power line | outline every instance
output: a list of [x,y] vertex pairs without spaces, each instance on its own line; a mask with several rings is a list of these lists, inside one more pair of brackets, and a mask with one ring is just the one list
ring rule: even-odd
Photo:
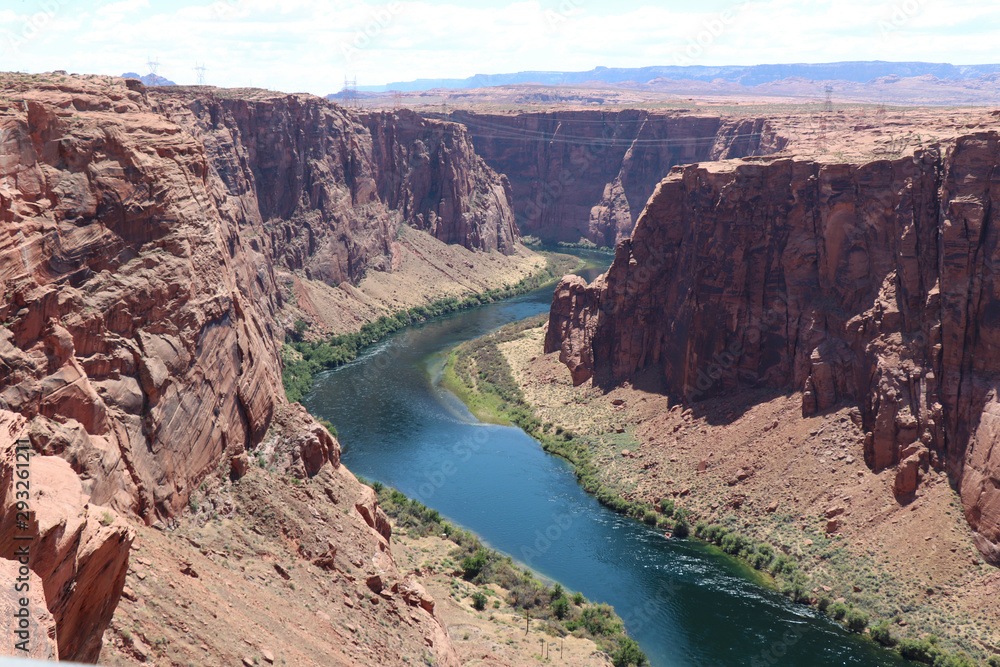
[[344,84],[344,89],[343,94],[344,106],[349,107],[354,107],[358,106],[357,83],[357,78],[349,79],[345,75]]
[[[579,145],[583,144],[612,146],[616,145],[627,146],[703,146],[715,144],[716,136],[684,138],[667,138],[645,139],[627,136],[621,137],[593,137],[568,135],[564,132],[560,133],[558,129],[551,134],[537,130],[521,129],[499,125],[469,122],[467,118],[461,121],[471,132],[475,132],[487,139],[516,139],[536,141],[542,143],[558,143]],[[732,135],[733,139],[760,137],[759,132]]]

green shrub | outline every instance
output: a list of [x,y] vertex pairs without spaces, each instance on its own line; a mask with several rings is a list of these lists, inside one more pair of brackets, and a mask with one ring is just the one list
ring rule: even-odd
[[884,646],[892,647],[896,644],[896,639],[892,636],[888,622],[883,620],[870,629],[870,634],[873,640]]
[[663,514],[668,517],[673,516],[675,508],[674,500],[666,498],[662,498],[659,503],[660,508]]
[[728,532],[724,527],[717,525],[712,525],[707,528],[705,532],[705,539],[717,545],[721,545],[723,541],[728,534]]
[[817,606],[820,612],[826,613],[832,601],[826,596],[821,596],[818,601]]
[[897,650],[903,657],[914,661],[937,666],[939,662],[943,662],[948,659],[942,652],[937,645],[937,638],[933,635],[921,640],[908,638],[900,640],[898,643]]
[[635,641],[627,636],[620,639],[617,649],[612,653],[612,664],[616,667],[642,667],[648,664],[648,660]]
[[750,545],[748,538],[737,533],[728,533],[722,538],[720,546],[727,554],[738,555]]
[[685,538],[689,535],[690,527],[687,521],[683,519],[679,519],[674,523],[673,533],[674,537],[681,538]]
[[557,619],[562,620],[566,618],[569,613],[570,606],[567,598],[563,596],[555,599],[550,603],[550,608]]
[[844,618],[847,612],[847,606],[843,603],[839,602],[835,602],[830,606],[829,610],[829,614],[831,618],[838,621]]
[[585,600],[584,595],[580,592],[575,592],[572,597],[573,603],[578,606],[584,605]]
[[753,567],[758,570],[766,570],[770,564],[771,560],[771,557],[763,552],[759,547],[758,550],[749,556],[748,560]]
[[479,548],[476,553],[463,559],[461,566],[464,572],[464,579],[469,580],[474,579],[482,570],[486,565],[488,560],[488,556],[485,550]]
[[479,591],[477,591],[472,594],[472,600],[473,608],[478,611],[483,611],[486,606],[487,599],[486,595]]
[[933,663],[934,667],[977,667],[977,665],[966,656],[963,654],[956,655],[939,653]]
[[643,520],[645,524],[652,526],[656,525],[659,517],[655,511],[649,510],[644,513]]
[[809,592],[802,581],[797,580],[788,585],[788,586],[784,592],[793,602],[801,604],[808,604],[810,600]]
[[852,608],[846,612],[845,618],[846,626],[851,632],[860,633],[864,631],[868,624],[869,620],[869,616],[862,611]]
[[583,608],[579,617],[567,623],[566,627],[572,632],[578,627],[582,627],[594,637],[600,637],[613,635],[622,630],[620,623],[614,617],[612,608],[606,604],[598,604]]

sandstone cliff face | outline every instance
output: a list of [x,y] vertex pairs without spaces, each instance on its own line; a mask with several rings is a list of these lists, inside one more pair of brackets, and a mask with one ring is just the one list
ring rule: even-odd
[[[248,450],[260,444],[284,398],[280,376],[281,331],[274,320],[281,303],[274,267],[284,267],[330,283],[359,280],[369,270],[391,270],[393,240],[402,223],[419,226],[443,240],[480,250],[513,251],[518,242],[506,182],[472,154],[470,141],[460,126],[406,115],[353,115],[317,98],[290,95],[250,100],[187,92],[149,94],[139,85],[105,77],[8,77],[0,107],[0,390],[0,413],[16,416],[38,456],[39,476],[71,477],[78,487],[45,518],[39,513],[35,571],[45,582],[46,603],[56,622],[60,656],[93,660],[121,590],[131,537],[118,522],[106,527],[83,507],[105,507],[151,524],[170,523],[204,479],[245,474]],[[336,442],[308,416],[302,416],[300,432],[284,445],[282,462],[295,474],[314,475],[325,465],[340,468]],[[0,534],[9,537],[9,502],[0,521]]]
[[578,242],[583,237],[601,246],[611,246],[630,234],[654,187],[675,165],[713,159],[763,154],[779,150],[786,144],[764,120],[724,120],[719,117],[631,110],[618,112],[576,111],[498,115],[453,112],[448,118],[466,125],[478,151],[489,165],[510,179],[518,225],[524,234],[533,234],[546,241]]
[[402,223],[427,231],[440,240],[478,250],[511,253],[520,238],[514,222],[508,183],[479,159],[464,128],[456,124],[424,119],[411,112],[355,114],[308,94],[255,99],[231,98],[209,94],[170,91],[154,93],[155,107],[204,143],[212,169],[224,185],[225,195],[235,213],[264,236],[255,244],[267,249],[276,264],[329,284],[360,281],[368,270],[391,270],[394,241]]
[[297,269],[326,282],[357,281],[370,269],[391,270],[392,245],[401,223],[424,227],[442,239],[484,250],[512,251],[518,242],[505,181],[476,158],[462,126],[401,114],[352,115],[316,97],[285,96],[254,100],[187,92],[149,94],[92,77],[58,84],[23,83],[1,110],[2,127],[0,277],[6,299],[0,304],[0,407],[28,416],[35,448],[67,459],[84,480],[92,500],[152,520],[175,515],[202,477],[227,469],[262,438],[282,394],[278,348],[282,336],[273,319],[281,300],[273,267]]
[[801,390],[806,415],[846,401],[855,404],[866,435],[866,462],[877,471],[898,464],[896,492],[903,501],[912,494],[926,465],[944,466],[958,489],[981,551],[996,563],[1000,558],[1000,462],[996,452],[998,402],[994,368],[1000,349],[998,264],[1000,239],[992,203],[1000,193],[991,175],[1000,161],[1000,139],[992,132],[966,136],[944,147],[919,151],[912,157],[861,164],[825,164],[802,159],[719,163],[678,168],[659,184],[631,238],[619,245],[611,270],[587,288],[567,278],[555,293],[545,350],[559,350],[578,381],[612,385],[629,377],[657,385],[660,390],[687,401],[752,387]]
[[262,438],[281,391],[277,333],[272,315],[276,293],[265,256],[240,241],[239,226],[212,174],[203,146],[179,126],[152,111],[143,94],[92,79],[61,90],[55,86],[26,88],[2,110],[3,152],[0,181],[4,233],[0,242],[0,278],[6,298],[0,305],[0,406],[31,419],[30,438],[37,451],[61,456],[74,466],[94,504],[107,504],[150,521],[175,514],[185,504],[191,487]]

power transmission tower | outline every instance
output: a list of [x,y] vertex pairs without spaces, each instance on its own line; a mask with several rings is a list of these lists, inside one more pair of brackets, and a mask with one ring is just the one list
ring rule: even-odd
[[345,76],[344,83],[344,106],[349,107],[354,107],[358,106],[357,85],[357,78],[349,79]]
[[824,113],[831,113],[833,110],[832,98],[831,96],[833,90],[831,86],[825,86],[825,99],[823,109]]
[[205,72],[207,68],[205,67],[204,63],[197,64],[194,68],[197,74],[197,85],[205,85]]
[[400,91],[393,91],[393,110],[397,111],[402,108],[402,95]]
[[151,75],[158,76],[158,68],[160,64],[158,61],[151,56],[149,56],[146,63],[149,69],[149,72]]

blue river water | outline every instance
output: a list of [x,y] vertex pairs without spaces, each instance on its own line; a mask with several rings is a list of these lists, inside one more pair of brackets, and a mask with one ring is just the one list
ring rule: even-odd
[[891,666],[911,664],[862,637],[848,633],[837,624],[759,584],[749,566],[695,540],[666,540],[660,532],[609,511],[581,489],[567,463],[542,451],[538,443],[518,428],[483,424],[437,382],[447,352],[458,343],[489,333],[504,324],[548,311],[552,286],[520,297],[439,318],[401,332],[368,349],[358,360],[320,376],[303,402],[312,414],[334,422],[344,449],[342,460],[354,473],[389,485],[437,510],[449,520],[476,533],[485,543],[532,567],[536,572],[594,600],[612,604],[655,667],[762,666]]

